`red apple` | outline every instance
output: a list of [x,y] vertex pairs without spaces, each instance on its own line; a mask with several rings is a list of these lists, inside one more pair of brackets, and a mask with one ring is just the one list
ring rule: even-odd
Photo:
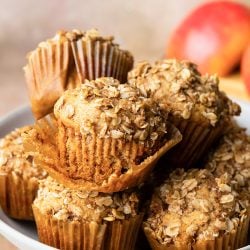
[[242,58],[241,63],[241,74],[247,90],[250,95],[250,43],[248,47],[245,51]]
[[166,57],[169,58],[186,59],[194,62],[199,65],[199,70],[203,73],[216,73],[223,76],[231,72],[240,62],[241,57],[250,40],[250,8],[239,3],[228,1],[214,1],[212,2],[208,2],[200,6],[191,13],[176,29],[170,39],[167,49]]

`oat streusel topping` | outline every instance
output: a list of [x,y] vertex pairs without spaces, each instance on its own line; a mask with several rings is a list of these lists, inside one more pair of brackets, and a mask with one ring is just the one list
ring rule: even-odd
[[191,116],[199,118],[196,119],[204,119],[214,126],[219,121],[221,117],[236,115],[240,114],[240,107],[227,98],[224,93],[220,91],[218,86],[219,80],[217,76],[213,75],[206,75],[202,76],[198,71],[196,65],[187,61],[178,61],[173,59],[159,61],[152,65],[145,61],[137,64],[133,70],[129,72],[128,81],[131,85],[139,87],[144,93],[148,93],[164,107],[171,108],[174,115],[178,115],[188,120]]
[[206,169],[191,169],[186,172],[182,169],[176,169],[170,176],[160,187],[156,189],[152,199],[148,216],[144,226],[150,230],[154,238],[158,240],[162,245],[175,244],[175,245],[188,243],[192,243],[195,241],[212,239],[236,228],[240,221],[246,218],[247,214],[247,199],[240,199],[236,191],[232,189],[230,182],[223,176],[215,177]]
[[227,175],[227,179],[231,182],[230,184],[236,191],[241,192],[245,190],[245,193],[248,194],[249,200],[250,203],[250,136],[246,134],[245,129],[239,128],[236,124],[233,129],[224,136],[221,140],[218,146],[214,152],[210,154],[206,168],[216,176],[220,176],[226,173]]
[[111,42],[115,39],[111,36],[106,37],[102,37],[96,29],[91,29],[86,31],[82,31],[77,29],[73,29],[72,31],[66,31],[62,30],[57,32],[55,36],[53,38],[47,39],[47,41],[40,42],[38,46],[39,47],[47,46],[46,45],[46,43],[53,43],[59,41],[63,42],[67,42],[76,41],[80,39],[87,40],[97,40]]
[[149,98],[143,96],[140,90],[127,84],[120,84],[119,81],[112,78],[100,78],[94,81],[86,81],[79,87],[75,89],[66,91],[56,103],[54,109],[54,113],[57,119],[62,121],[67,126],[78,127],[82,133],[90,134],[97,133],[102,138],[111,137],[116,139],[123,138],[127,140],[148,141],[155,141],[163,136],[167,133],[167,127],[166,123],[167,117],[167,112],[161,110],[159,106]]
[[10,133],[0,140],[0,172],[3,173],[11,173],[11,174],[24,179],[28,179],[32,178],[41,179],[46,177],[47,175],[46,171],[43,170],[36,166],[31,156],[29,156],[24,152],[23,143],[22,139],[21,134],[26,132],[30,130],[32,126],[28,126],[17,129]]
[[35,206],[39,207],[42,213],[46,214],[50,214],[55,218],[59,220],[90,221],[97,221],[95,222],[122,220],[138,215],[139,211],[139,197],[138,192],[126,191],[110,194],[104,194],[104,193],[81,191],[69,189],[58,183],[50,177],[40,181],[40,183],[37,197],[34,202]]

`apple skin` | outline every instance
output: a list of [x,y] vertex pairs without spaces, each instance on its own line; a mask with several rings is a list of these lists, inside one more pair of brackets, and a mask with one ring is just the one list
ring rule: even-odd
[[247,90],[250,95],[250,43],[248,47],[245,51],[242,58],[241,63],[241,75],[245,84]]
[[220,76],[224,76],[231,72],[236,66],[240,64],[240,59],[250,40],[250,8],[239,3],[228,1],[215,1],[205,3],[197,8],[187,16],[171,36],[167,47],[166,58],[186,59],[196,63],[201,73],[216,73]]

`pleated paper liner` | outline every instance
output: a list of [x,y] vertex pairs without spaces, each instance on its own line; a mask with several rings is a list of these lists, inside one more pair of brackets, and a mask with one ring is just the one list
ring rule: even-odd
[[84,37],[74,41],[72,41],[72,48],[74,56],[76,67],[79,77],[82,83],[86,79],[93,80],[99,77],[112,77],[119,80],[121,83],[125,83],[127,80],[127,76],[128,72],[132,69],[133,65],[133,56],[128,52],[120,49],[118,45],[112,42],[113,39],[105,39],[101,37],[90,37],[86,38]]
[[246,245],[249,225],[249,214],[241,217],[238,227],[230,233],[226,233],[222,236],[217,237],[213,240],[205,240],[203,241],[201,240],[188,245],[183,243],[182,245],[176,246],[172,244],[173,245],[163,245],[158,242],[152,235],[152,232],[148,228],[144,226],[144,231],[152,249],[153,250],[235,250],[240,248]]
[[39,237],[40,241],[48,245],[64,250],[80,250],[84,249],[89,250],[117,250],[115,249],[124,250],[132,250],[134,249],[139,229],[141,225],[143,214],[137,215],[128,219],[110,222],[96,223],[98,222],[69,221],[57,220],[50,215],[42,214],[39,209],[33,204],[33,209]]
[[38,186],[38,182],[32,179],[25,180],[11,172],[9,173],[0,172],[0,203],[1,207],[6,214],[11,217],[15,219],[26,220],[34,220],[33,215],[32,208],[32,204],[37,192]]
[[80,84],[80,80],[77,75],[72,51],[70,41],[59,40],[44,42],[34,51],[28,55],[28,64],[24,68],[26,80],[33,113],[35,118],[39,119],[52,111],[55,102],[66,89],[74,88]]
[[[167,137],[163,139],[166,140],[159,150],[152,155],[148,157],[138,165],[133,161],[126,172],[120,172],[119,175],[114,170],[116,166],[112,165],[113,161],[111,155],[121,158],[118,154],[121,154],[121,149],[128,154],[136,154],[138,145],[134,145],[129,143],[123,144],[122,140],[116,139],[102,139],[92,136],[91,141],[85,135],[71,129],[65,129],[59,124],[48,125],[46,119],[41,119],[32,131],[27,134],[24,138],[24,146],[25,150],[33,155],[35,162],[47,170],[52,177],[67,187],[74,189],[76,188],[91,191],[97,191],[106,193],[117,192],[132,187],[136,186],[144,182],[156,164],[160,157],[181,140],[181,136],[178,130],[169,123]],[[101,181],[94,179],[89,180],[79,173],[88,173],[90,177],[95,171],[102,177]],[[58,138],[58,142],[55,142],[53,138]],[[57,125],[59,125],[59,132],[57,131]],[[101,170],[107,165],[105,171]],[[131,145],[135,147],[132,150]],[[122,166],[121,161],[119,166]]]
[[208,152],[211,147],[225,132],[229,128],[229,124],[230,124],[228,120],[222,120],[218,122],[215,127],[201,123],[196,122],[175,117],[171,117],[170,120],[180,131],[183,137],[182,141],[176,146],[172,149],[164,156],[166,160],[172,164],[175,168],[179,167],[183,168],[188,168],[195,165],[199,160],[201,160],[205,153]]

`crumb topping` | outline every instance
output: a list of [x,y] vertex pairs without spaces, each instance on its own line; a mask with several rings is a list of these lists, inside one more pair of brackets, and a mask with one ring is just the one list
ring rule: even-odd
[[145,61],[137,64],[133,70],[129,72],[128,81],[131,85],[139,87],[144,93],[148,93],[164,107],[171,108],[174,115],[178,115],[185,119],[189,119],[191,116],[200,117],[208,121],[213,127],[219,121],[221,117],[236,115],[240,114],[240,107],[229,99],[224,93],[220,91],[218,86],[219,80],[216,75],[206,75],[202,76],[198,71],[196,65],[188,61],[178,61],[174,59],[170,59],[159,61],[152,65]]
[[241,192],[241,191],[245,190],[250,200],[250,136],[246,134],[245,129],[239,128],[236,124],[235,127],[227,134],[222,138],[218,146],[214,152],[210,154],[206,168],[216,176],[221,176],[226,174],[226,178],[230,181],[230,185],[237,191]]
[[54,37],[40,43],[39,43],[38,47],[41,47],[46,46],[46,43],[52,43],[60,41],[61,42],[69,42],[76,41],[81,39],[86,40],[98,40],[102,41],[113,42],[114,38],[112,36],[106,37],[102,37],[99,33],[97,29],[91,29],[86,31],[82,31],[77,29],[73,29],[72,31],[65,31],[63,30],[57,31],[55,36]]
[[15,175],[24,179],[28,179],[32,178],[39,179],[46,178],[47,174],[44,170],[40,169],[33,161],[32,156],[27,155],[24,151],[23,145],[23,141],[21,135],[23,133],[28,131],[33,127],[27,126],[17,129],[10,133],[0,140],[0,172],[5,173],[11,173]]
[[167,112],[163,112],[158,105],[149,98],[145,97],[138,89],[127,84],[120,84],[119,81],[112,78],[100,78],[93,81],[85,81],[80,87],[66,91],[56,103],[54,109],[54,113],[57,119],[59,119],[67,126],[78,126],[81,132],[87,134],[94,134],[98,133],[99,137],[103,138],[110,137],[117,139],[122,138],[130,141],[135,140],[140,142],[147,141],[155,141],[163,137],[167,132],[167,127],[166,123],[167,117]]
[[156,189],[152,199],[148,216],[144,226],[150,230],[153,236],[163,245],[173,244],[177,245],[181,243],[192,243],[201,240],[212,240],[216,237],[220,236],[227,232],[230,232],[237,227],[240,221],[247,217],[247,213],[248,199],[241,199],[236,191],[232,189],[231,184],[224,176],[215,177],[206,169],[191,169],[186,172],[182,169],[178,169],[169,175],[170,176],[160,187]]
[[99,193],[94,191],[91,192],[74,190],[65,187],[48,176],[45,180],[41,180],[40,183],[37,197],[34,202],[35,206],[39,207],[44,214],[50,214],[55,218],[59,220],[71,220],[76,221],[85,220],[83,221],[109,222],[117,220],[123,220],[138,215],[139,211],[139,196],[137,192],[133,192],[128,190],[126,191],[110,194]]

